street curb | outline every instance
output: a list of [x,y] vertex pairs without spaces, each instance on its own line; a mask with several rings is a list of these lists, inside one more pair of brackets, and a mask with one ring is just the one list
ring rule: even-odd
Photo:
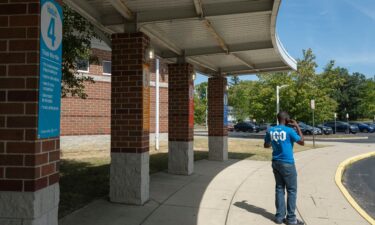
[[347,190],[342,183],[342,177],[344,172],[347,167],[354,163],[363,159],[375,156],[375,152],[371,152],[364,154],[360,155],[350,158],[346,160],[341,163],[340,164],[336,172],[335,179],[335,181],[338,187],[344,196],[356,211],[365,219],[372,225],[375,225],[375,221],[371,216],[367,214],[367,212],[363,210],[361,206],[357,203]]
[[[367,140],[370,138],[366,137],[347,137],[337,138],[334,137],[330,138],[317,138],[314,140],[318,141],[331,140]],[[305,137],[305,140],[310,141],[312,141],[312,139],[308,138],[307,140]]]

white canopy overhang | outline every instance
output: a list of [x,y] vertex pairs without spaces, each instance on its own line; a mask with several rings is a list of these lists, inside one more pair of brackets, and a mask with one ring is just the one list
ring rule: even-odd
[[285,50],[280,42],[276,33],[276,22],[281,0],[63,0],[69,6],[86,18],[95,26],[105,42],[110,45],[110,41],[105,34],[140,31],[148,35],[156,52],[160,57],[165,58],[172,62],[182,59],[194,65],[199,72],[209,75],[224,74],[222,75],[249,74],[263,72],[290,70],[296,70],[296,62]]

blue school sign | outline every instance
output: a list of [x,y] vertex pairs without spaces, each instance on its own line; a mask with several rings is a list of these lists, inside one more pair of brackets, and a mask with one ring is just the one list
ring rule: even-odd
[[228,125],[228,95],[226,91],[225,90],[224,97],[224,120],[223,122],[225,127],[226,126]]
[[60,118],[61,96],[62,57],[62,16],[63,14],[61,6],[53,0],[41,0],[41,9],[40,52],[40,70],[39,95],[38,138],[45,138],[56,137],[60,135]]

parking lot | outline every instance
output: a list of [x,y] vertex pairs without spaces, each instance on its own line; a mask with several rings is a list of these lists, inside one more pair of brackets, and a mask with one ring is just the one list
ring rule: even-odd
[[[329,142],[333,141],[337,142],[354,143],[375,143],[375,133],[364,133],[350,134],[346,134],[343,132],[337,132],[337,134],[327,135],[317,135],[315,136],[316,140],[318,140],[322,142]],[[234,132],[228,132],[228,136],[234,138],[242,138],[259,139],[263,139],[265,134],[265,131],[261,131],[257,133],[243,132],[238,132],[232,131]],[[200,130],[195,130],[195,135],[200,136],[206,136],[208,135],[207,131],[203,129],[198,129]],[[305,139],[309,141],[312,141],[313,137],[312,135],[305,135]]]

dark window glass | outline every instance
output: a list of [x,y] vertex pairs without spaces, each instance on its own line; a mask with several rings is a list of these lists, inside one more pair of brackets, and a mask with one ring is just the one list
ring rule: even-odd
[[86,59],[80,59],[78,60],[77,61],[77,70],[81,72],[89,72],[89,61]]
[[103,64],[103,74],[110,75],[111,73],[111,61],[103,61],[102,66]]

